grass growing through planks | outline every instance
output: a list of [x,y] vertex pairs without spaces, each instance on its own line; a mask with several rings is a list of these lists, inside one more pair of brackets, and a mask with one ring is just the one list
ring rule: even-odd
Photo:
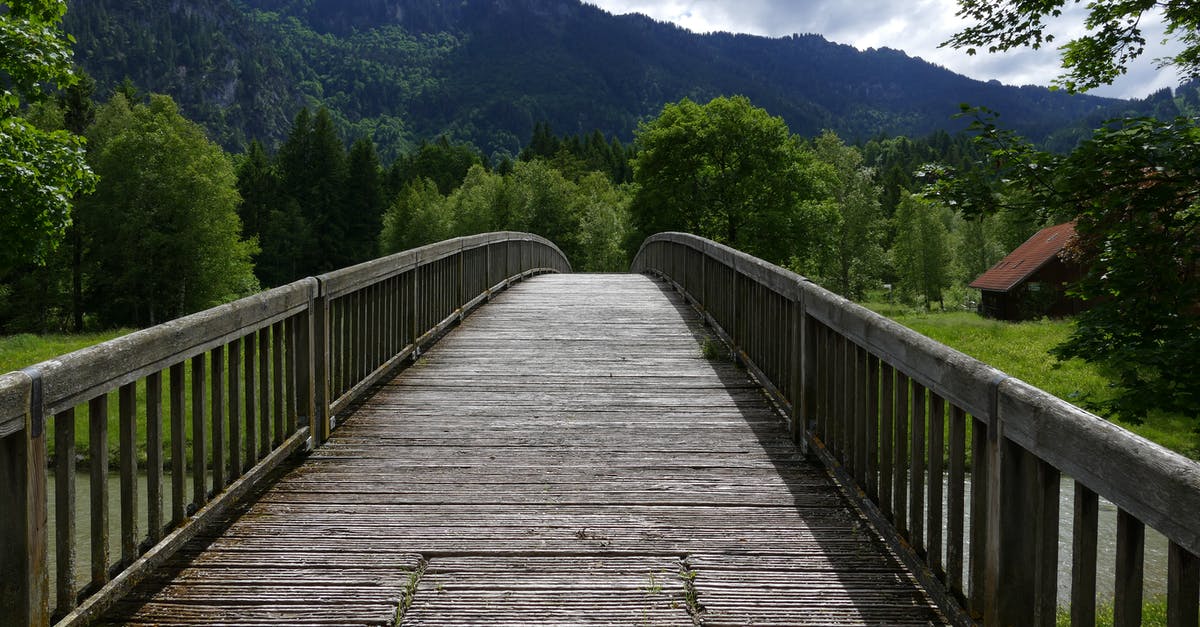
[[681,565],[679,576],[684,586],[684,590],[685,600],[689,614],[698,621],[704,611],[703,607],[699,602],[697,592],[695,586],[695,582],[698,572],[688,567],[685,561]]
[[705,337],[701,342],[701,353],[704,358],[711,361],[717,361],[724,360],[726,356],[726,350],[722,342],[711,337]]
[[[427,564],[423,559],[417,569],[410,573],[398,604],[394,619],[393,625],[400,625],[405,615],[410,608],[416,594]],[[438,587],[439,594],[442,590],[440,584]]]
[[[1083,406],[1089,401],[1103,400],[1111,394],[1110,380],[1098,366],[1078,360],[1060,361],[1050,354],[1050,350],[1067,339],[1074,326],[1071,320],[1042,320],[1016,323],[991,320],[970,312],[925,312],[883,303],[864,303],[868,307],[920,333],[978,359],[1066,401]],[[1136,425],[1115,421],[1121,426],[1139,435],[1193,459],[1200,459],[1200,436],[1193,418],[1160,413],[1152,413],[1142,425]]]

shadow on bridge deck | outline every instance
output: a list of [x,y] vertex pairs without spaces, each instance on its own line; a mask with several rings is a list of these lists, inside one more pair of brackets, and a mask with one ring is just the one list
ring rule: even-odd
[[862,517],[852,510],[820,465],[803,460],[760,390],[732,362],[702,357],[698,317],[674,293],[642,275],[545,275],[518,285],[472,315],[417,362],[362,403],[325,445],[282,474],[277,482],[213,533],[203,534],[111,612],[106,620],[118,623],[390,624],[401,613],[403,625],[502,624],[798,625],[803,624],[925,624],[944,620]]

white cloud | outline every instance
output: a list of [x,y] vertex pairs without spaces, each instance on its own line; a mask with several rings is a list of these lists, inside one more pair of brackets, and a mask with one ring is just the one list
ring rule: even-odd
[[[1049,85],[1060,72],[1059,54],[1053,45],[1036,51],[1024,49],[998,54],[967,55],[965,51],[938,47],[965,24],[955,14],[957,6],[954,0],[914,0],[907,2],[888,0],[861,0],[852,3],[841,0],[675,0],[586,0],[615,14],[638,12],[662,21],[669,21],[696,32],[729,31],[777,37],[798,33],[817,33],[833,41],[862,49],[884,47],[893,48],[980,80],[995,80],[1014,85]],[[1161,22],[1146,26],[1147,51],[1115,85],[1094,90],[1094,94],[1121,97],[1142,97],[1159,88],[1178,85],[1178,78],[1172,70],[1156,70],[1154,59],[1169,55],[1177,46],[1162,47],[1158,42],[1164,37]],[[1058,43],[1083,33],[1082,18],[1085,8],[1070,4],[1064,16],[1052,25]]]

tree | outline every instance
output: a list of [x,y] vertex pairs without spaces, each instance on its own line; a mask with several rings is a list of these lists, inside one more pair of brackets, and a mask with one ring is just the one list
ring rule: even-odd
[[899,289],[902,295],[918,300],[929,310],[934,302],[942,303],[944,289],[950,286],[951,273],[948,266],[951,259],[948,230],[943,220],[944,209],[934,202],[909,194],[903,194],[895,215],[896,239],[892,252],[894,266],[900,281]]
[[271,159],[260,142],[255,140],[250,143],[237,168],[238,188],[241,199],[239,214],[245,239],[260,238],[266,228],[271,209],[278,203],[282,190],[278,175],[272,164]]
[[[1088,3],[1088,13],[1084,23],[1090,33],[1074,39],[1060,47],[1065,72],[1056,82],[1072,91],[1085,91],[1111,82],[1126,72],[1128,64],[1143,53],[1146,42],[1140,24],[1152,11],[1160,10],[1167,26],[1167,33],[1176,36],[1185,45],[1177,55],[1160,61],[1160,67],[1175,66],[1184,78],[1200,78],[1200,5],[1186,0],[1096,0]],[[943,44],[966,50],[969,55],[975,55],[978,48],[985,48],[990,52],[1006,51],[1018,47],[1038,48],[1055,40],[1054,34],[1047,32],[1047,19],[1060,16],[1068,0],[1011,0],[1004,2],[985,0],[958,0],[958,15],[975,22]]]
[[580,253],[570,261],[578,271],[597,272],[618,272],[627,270],[629,264],[622,246],[628,236],[629,222],[628,215],[630,196],[624,188],[614,186],[609,178],[600,172],[594,172],[581,179],[576,185],[574,201],[578,206],[577,214],[579,218],[578,236]]
[[[1074,291],[1088,306],[1068,340],[1054,350],[1060,358],[1079,357],[1107,368],[1117,387],[1111,399],[1090,402],[1092,409],[1139,423],[1150,411],[1165,411],[1200,417],[1200,372],[1195,355],[1200,348],[1200,196],[1200,120],[1181,117],[1170,122],[1141,118],[1109,122],[1067,156],[1040,151],[978,113],[973,126],[990,163],[1001,165],[1001,185],[1018,189],[1042,215],[1053,214],[1076,216],[1076,238],[1070,253],[1088,270]],[[1161,8],[1169,31],[1184,44],[1183,51],[1170,60],[1186,77],[1200,77],[1200,5],[1172,0],[1166,2],[1098,0],[1089,4],[1089,24],[1096,32],[1062,46],[1066,75],[1059,81],[1070,89],[1084,89],[1111,82],[1143,48],[1139,20],[1151,8]],[[998,6],[976,0],[960,0],[961,13],[979,21],[947,43],[960,47],[983,44],[997,50],[1046,42],[1044,17],[1056,15],[1066,0],[1022,0]],[[976,179],[943,181],[935,191],[967,200],[985,198],[975,206],[986,208],[998,184]]]
[[181,116],[170,97],[153,95],[148,104],[131,105],[118,93],[99,112],[89,134],[89,161],[102,180],[94,195],[82,202],[79,209],[81,225],[91,242],[86,260],[89,270],[92,307],[105,325],[150,325],[224,302],[258,289],[250,264],[255,245],[242,239],[234,168],[230,157],[206,138],[201,128]]
[[300,239],[313,243],[305,252],[298,275],[285,277],[287,281],[336,269],[346,265],[347,258],[343,245],[347,227],[345,200],[347,168],[345,147],[337,132],[329,110],[322,107],[314,116],[306,108],[297,113],[291,130],[278,155],[279,176],[287,198],[294,202],[303,220],[295,223],[308,225],[309,232],[301,235]]
[[345,236],[341,246],[344,266],[375,258],[377,251],[377,244],[382,226],[382,216],[386,207],[380,163],[373,142],[368,138],[361,138],[352,145],[348,160],[345,205]]
[[822,168],[821,185],[828,197],[824,202],[827,206],[825,214],[832,218],[832,236],[829,240],[828,252],[818,263],[816,275],[826,287],[849,298],[862,298],[867,288],[878,279],[883,263],[882,239],[886,226],[880,207],[881,188],[875,184],[873,172],[864,166],[862,154],[855,147],[847,146],[834,132],[826,131],[813,143],[817,160],[826,167]]
[[422,179],[409,184],[395,199],[383,217],[383,226],[380,238],[380,249],[383,254],[389,254],[440,241],[449,237],[453,227],[450,214],[447,210],[445,198],[440,194],[436,183],[428,179]]
[[0,196],[4,199],[0,213],[0,276],[21,262],[43,263],[62,239],[69,224],[72,197],[91,189],[96,181],[84,158],[83,140],[67,131],[40,129],[20,116],[23,105],[43,99],[45,87],[66,88],[75,81],[71,61],[71,39],[59,31],[59,23],[67,8],[64,0],[12,0],[0,3],[0,170]]
[[1058,199],[1078,208],[1077,237],[1068,252],[1089,271],[1074,291],[1091,306],[1079,316],[1071,337],[1054,351],[1062,358],[1078,357],[1105,365],[1120,386],[1120,393],[1094,406],[1103,413],[1119,415],[1136,423],[1154,409],[1200,417],[1200,299],[1200,160],[1200,126],[1182,118],[1173,124],[1143,119],[1101,130],[1065,159],[1058,168],[1057,188],[1065,194]]
[[783,120],[753,106],[745,96],[727,98],[717,98],[702,106],[687,99],[666,106],[656,119],[640,124],[635,137],[640,150],[634,162],[634,179],[638,187],[631,209],[634,251],[643,238],[659,231],[682,230],[707,237],[779,264],[791,257],[796,242],[804,242],[812,233],[803,201],[815,196],[815,185],[810,171],[813,158],[791,134]]
[[482,163],[482,159],[476,150],[467,143],[451,143],[447,137],[443,135],[434,142],[423,142],[414,153],[397,160],[393,165],[392,180],[402,187],[415,181],[426,178],[435,182],[443,195],[448,194],[461,185],[468,171],[475,165]]

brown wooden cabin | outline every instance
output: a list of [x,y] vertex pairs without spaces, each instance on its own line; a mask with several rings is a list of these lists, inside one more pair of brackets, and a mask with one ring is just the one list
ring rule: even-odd
[[1082,277],[1083,271],[1079,265],[1065,262],[1060,254],[1074,236],[1074,221],[1041,230],[971,283],[970,287],[981,290],[980,314],[986,317],[1003,320],[1025,320],[1044,316],[1063,317],[1077,314],[1082,308],[1082,302],[1066,295],[1067,288]]

